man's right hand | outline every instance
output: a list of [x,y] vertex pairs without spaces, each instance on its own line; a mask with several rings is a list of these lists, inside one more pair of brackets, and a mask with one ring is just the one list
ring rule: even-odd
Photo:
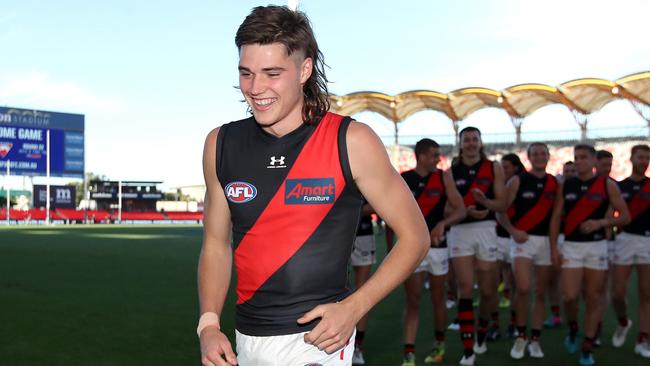
[[521,230],[515,229],[512,234],[512,237],[515,242],[519,244],[521,244],[525,243],[528,239],[528,235],[525,231]]
[[211,326],[205,328],[201,333],[200,338],[201,356],[202,366],[222,366],[237,365],[237,361],[236,356],[232,349],[231,345],[225,334],[221,332],[217,326]]

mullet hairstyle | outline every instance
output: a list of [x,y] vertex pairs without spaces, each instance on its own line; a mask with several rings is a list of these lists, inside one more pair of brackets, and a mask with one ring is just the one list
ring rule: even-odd
[[481,147],[479,151],[480,157],[482,159],[487,159],[487,157],[484,151],[484,147],[482,141],[481,133],[479,129],[475,127],[470,126],[462,129],[459,133],[459,149],[457,159],[457,163],[462,163],[462,147],[460,147],[462,144],[462,138],[464,133],[469,132],[477,132],[481,141]]
[[242,46],[256,44],[265,45],[280,43],[284,45],[289,56],[296,52],[304,53],[305,58],[311,58],[313,63],[312,74],[303,86],[304,102],[302,112],[303,121],[308,124],[317,124],[330,108],[330,102],[327,87],[328,80],[325,74],[325,69],[324,57],[318,46],[309,20],[305,13],[291,10],[285,6],[274,6],[270,5],[255,7],[240,26],[236,34],[235,41],[237,47],[240,52]]

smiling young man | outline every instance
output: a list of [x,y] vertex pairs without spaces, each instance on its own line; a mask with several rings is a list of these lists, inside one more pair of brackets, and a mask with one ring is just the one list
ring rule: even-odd
[[[569,333],[565,339],[565,348],[570,353],[577,352],[578,310],[578,300],[584,288],[585,305],[584,338],[580,355],[580,365],[595,365],[592,349],[600,316],[602,285],[606,278],[605,274],[608,267],[605,233],[607,228],[626,225],[629,221],[629,212],[617,185],[611,178],[595,175],[594,171],[596,163],[596,150],[590,145],[579,144],[574,147],[574,159],[577,176],[566,179],[559,184],[550,227],[551,256],[554,264],[562,267],[562,290],[566,314],[569,325]],[[563,214],[564,218],[563,232],[565,237],[561,252],[558,249],[558,240]],[[620,214],[616,218],[606,216],[610,206]]]
[[[201,317],[197,329],[200,339],[203,365],[350,365],[353,351],[355,324],[378,302],[409,276],[427,253],[430,240],[425,222],[407,186],[390,164],[384,146],[367,125],[327,112],[329,106],[323,60],[306,15],[284,7],[255,7],[238,29],[235,41],[239,51],[239,86],[253,117],[224,125],[209,133],[205,142],[203,166],[207,189],[204,216],[204,238],[198,266],[198,282]],[[363,196],[399,237],[399,241],[372,277],[353,294],[348,284],[347,268],[363,201]],[[219,321],[230,282],[233,254],[237,276],[236,327],[236,357],[227,336],[220,329]]]
[[[524,171],[510,179],[507,184],[507,193],[508,213],[498,213],[497,217],[511,236],[510,247],[513,271],[517,289],[514,304],[516,312],[517,336],[510,353],[513,359],[523,359],[527,347],[530,357],[539,359],[544,357],[539,340],[540,340],[544,314],[544,302],[546,287],[551,271],[551,254],[548,234],[550,220],[557,190],[557,181],[555,177],[547,173],[546,169],[550,156],[548,146],[543,143],[531,143],[526,151],[532,167],[528,172]],[[535,287],[531,335],[528,343],[526,327],[528,319],[528,308],[532,278],[531,271],[534,267]]]

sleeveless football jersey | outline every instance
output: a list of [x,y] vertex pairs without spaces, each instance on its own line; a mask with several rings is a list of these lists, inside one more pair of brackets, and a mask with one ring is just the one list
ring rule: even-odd
[[[475,201],[470,190],[476,188],[481,189],[488,199],[494,199],[493,183],[494,181],[494,170],[492,161],[487,159],[483,159],[471,166],[467,166],[460,161],[452,166],[452,173],[457,188],[465,203],[466,207],[474,205],[481,210],[486,208]],[[491,210],[485,218],[480,220],[467,216],[459,224],[490,220],[496,219],[494,214]]]
[[630,212],[631,220],[630,224],[624,227],[623,231],[634,234],[646,236],[650,236],[650,179],[645,177],[640,181],[634,181],[628,177],[624,180],[618,183],[622,195],[628,206]]
[[243,334],[255,336],[285,335],[311,330],[318,322],[298,326],[297,319],[320,304],[341,301],[351,293],[348,283],[347,268],[352,249],[363,200],[353,180],[347,155],[346,132],[351,120],[328,112],[317,125],[303,124],[292,132],[279,138],[266,133],[252,117],[221,126],[217,141],[217,174],[228,202],[232,221],[234,256],[237,279],[236,328]]
[[543,236],[548,236],[551,216],[557,191],[557,182],[554,176],[547,174],[541,178],[527,172],[519,173],[520,184],[513,204],[508,212],[512,223],[517,229],[525,231],[529,234]]
[[[430,232],[444,217],[444,210],[447,198],[443,180],[443,173],[440,169],[424,177],[420,176],[415,170],[409,170],[401,174],[415,198],[428,226]],[[446,239],[436,247],[441,248],[447,247]]]
[[605,239],[605,229],[600,229],[589,234],[585,234],[581,232],[579,227],[582,222],[590,219],[599,220],[605,217],[609,204],[609,199],[606,187],[606,183],[609,177],[596,176],[584,182],[577,177],[567,178],[564,183],[564,228],[565,240],[578,242],[593,241],[597,241]]

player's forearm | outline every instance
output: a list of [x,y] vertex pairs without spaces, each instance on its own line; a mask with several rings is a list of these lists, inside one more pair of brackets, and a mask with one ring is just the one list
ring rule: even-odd
[[445,227],[446,228],[450,228],[449,227],[458,223],[463,220],[466,216],[467,215],[467,211],[465,207],[464,206],[460,206],[460,207],[453,210],[451,214],[442,221],[444,223]]
[[[398,240],[391,252],[388,254],[378,269],[365,284],[345,300],[345,302],[353,303],[359,317],[363,316],[374,306],[398,286],[403,283],[425,257],[430,245],[430,241],[428,235],[404,235],[398,236]],[[423,234],[427,233],[426,228]]]
[[559,235],[560,227],[560,218],[554,215],[551,219],[550,225],[549,228],[549,240],[551,247],[556,248],[557,248],[558,239]]
[[199,258],[198,269],[198,286],[200,309],[201,314],[208,312],[214,312],[220,315],[225,301],[230,283],[232,266],[232,248],[227,244],[221,245],[212,245],[208,246],[204,245]]
[[496,215],[497,222],[511,235],[513,235],[514,227],[509,219],[508,215],[503,212],[497,212]]
[[505,210],[505,204],[504,200],[498,199],[486,199],[485,201],[481,203],[484,206],[489,210],[495,212],[501,212]]

